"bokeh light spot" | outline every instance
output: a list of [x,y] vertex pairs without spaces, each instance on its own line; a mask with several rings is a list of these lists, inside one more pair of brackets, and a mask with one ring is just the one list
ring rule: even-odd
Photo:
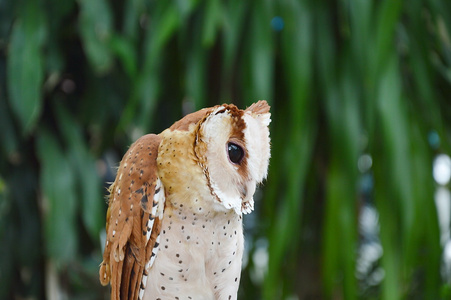
[[449,156],[445,154],[439,154],[435,159],[433,165],[433,175],[434,179],[438,184],[442,185],[446,185],[450,181],[451,175],[451,160]]

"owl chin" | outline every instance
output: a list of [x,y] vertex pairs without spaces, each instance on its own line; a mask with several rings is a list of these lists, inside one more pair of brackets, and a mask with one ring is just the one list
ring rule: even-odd
[[231,197],[228,195],[222,192],[217,185],[213,182],[211,182],[212,191],[211,191],[216,205],[215,206],[216,211],[222,212],[226,212],[232,210],[234,210],[236,214],[241,215],[241,201],[242,200],[237,197]]
[[[233,196],[222,192],[219,188],[215,183],[210,181],[213,189],[212,193],[215,198],[216,206],[217,211],[224,211],[222,212],[233,210],[237,215],[248,214],[252,212],[254,208],[254,202],[253,197],[246,197],[244,193],[242,196]],[[251,186],[251,190],[256,191],[254,186],[253,190]]]

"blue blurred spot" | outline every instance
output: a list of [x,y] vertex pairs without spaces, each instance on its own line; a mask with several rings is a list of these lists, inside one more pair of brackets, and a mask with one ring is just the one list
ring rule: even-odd
[[437,132],[435,131],[430,131],[428,135],[428,141],[430,145],[433,149],[437,149],[440,145],[440,138]]
[[372,194],[374,183],[373,177],[372,174],[368,173],[363,175],[360,180],[360,188],[363,195],[363,196],[368,197],[370,197]]
[[284,26],[284,22],[282,18],[278,16],[275,16],[271,21],[271,27],[276,31],[280,31],[282,30]]

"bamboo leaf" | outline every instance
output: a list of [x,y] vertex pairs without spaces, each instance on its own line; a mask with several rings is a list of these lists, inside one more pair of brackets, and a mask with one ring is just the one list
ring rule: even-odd
[[83,44],[89,61],[96,72],[100,74],[107,72],[112,65],[113,59],[109,45],[112,33],[112,18],[110,6],[105,0],[98,0],[94,1],[86,0],[78,0],[81,10],[80,15],[79,26],[80,34],[83,39]]
[[[407,264],[409,269],[415,269],[420,260],[425,271],[425,280],[422,297],[429,299],[439,299],[440,283],[440,272],[441,252],[439,222],[437,218],[437,212],[438,206],[433,198],[439,193],[435,189],[432,174],[433,173],[431,161],[432,159],[425,135],[418,124],[411,124],[412,140],[417,142],[411,145],[412,159],[412,165],[415,172],[412,173],[413,189],[413,200],[415,207],[415,219],[412,230],[412,236],[407,247],[409,250]],[[426,256],[428,258],[423,261]]]
[[76,178],[74,178],[78,191],[77,195],[81,203],[81,213],[83,222],[93,240],[97,241],[100,230],[104,225],[104,217],[105,203],[100,191],[101,184],[96,171],[96,163],[94,158],[88,149],[84,141],[80,126],[75,122],[70,114],[61,105],[57,105],[57,117],[63,133],[64,138],[68,147],[67,156],[73,170],[75,170]]
[[134,45],[127,39],[119,35],[112,35],[110,43],[112,51],[115,53],[121,62],[128,76],[132,80],[136,79],[137,74],[137,60]]
[[202,29],[200,20],[193,25],[193,37],[189,38],[186,46],[187,50],[187,58],[185,78],[186,78],[186,92],[189,100],[193,102],[196,110],[203,108],[206,104],[206,66],[206,52],[202,45],[201,37],[198,33]]
[[125,2],[124,16],[123,27],[123,33],[127,39],[135,43],[137,42],[139,30],[140,20],[144,15],[145,11],[145,0],[131,0]]
[[136,80],[132,95],[127,104],[118,126],[121,129],[125,127],[131,122],[132,118],[136,119],[136,124],[140,124],[140,127],[145,128],[149,126],[151,118],[156,102],[156,97],[159,93],[158,80],[159,63],[163,54],[163,48],[180,24],[177,8],[173,4],[166,2],[158,2],[151,17],[152,22],[145,38],[144,45],[144,50],[146,54],[143,65]]
[[[381,163],[385,165],[383,171],[377,175],[375,180],[381,180],[382,184],[377,184],[376,199],[380,214],[381,230],[381,240],[384,253],[382,260],[382,264],[385,270],[385,277],[382,294],[384,299],[397,299],[401,296],[400,285],[402,263],[399,259],[399,249],[395,246],[397,242],[396,232],[405,234],[405,238],[410,238],[412,225],[414,209],[412,204],[411,183],[410,175],[411,171],[409,162],[410,158],[408,149],[409,141],[408,123],[405,109],[402,105],[399,74],[397,68],[397,60],[392,56],[387,63],[385,71],[381,76],[379,91],[377,98],[383,136],[384,150]],[[382,179],[388,175],[390,180]]]
[[251,19],[250,45],[249,49],[253,49],[249,54],[249,58],[251,82],[251,91],[247,101],[252,102],[258,99],[272,99],[273,92],[272,89],[273,71],[274,67],[273,54],[273,37],[270,26],[271,18],[269,12],[269,3],[263,3],[255,2]]
[[244,15],[246,11],[246,3],[242,1],[238,0],[228,1],[224,6],[223,17],[222,29],[224,32],[224,68],[231,68],[238,49],[238,44],[242,27],[244,20]]
[[216,35],[218,24],[220,19],[221,7],[221,2],[218,0],[210,0],[212,1],[207,1],[205,13],[203,30],[202,37],[203,35],[202,42],[203,46],[208,48],[212,46],[214,42]]
[[[370,60],[370,67],[372,71],[373,76],[377,76],[379,70],[385,66],[385,62],[389,59],[393,45],[392,44],[393,37],[395,33],[396,26],[402,7],[402,1],[398,0],[393,1],[383,1],[380,5],[375,26],[376,26],[376,44],[375,55],[369,57],[374,59]],[[372,78],[374,80],[376,79]]]
[[42,166],[40,175],[44,210],[43,221],[44,225],[45,247],[47,255],[53,260],[64,265],[72,261],[75,257],[78,241],[76,223],[77,206],[76,201],[75,179],[73,175],[73,171],[68,160],[64,155],[56,139],[52,136],[48,130],[43,129],[39,131],[37,142],[38,150],[38,156]]
[[149,30],[149,34],[146,38],[146,47],[149,52],[145,59],[143,72],[142,73],[138,85],[139,97],[141,101],[141,108],[138,117],[138,123],[142,128],[146,128],[149,126],[151,118],[156,102],[156,97],[159,91],[158,87],[159,77],[157,72],[160,60],[163,55],[163,49],[166,44],[173,35],[180,24],[177,8],[172,5],[163,8],[163,13],[160,17],[155,14],[156,18],[152,28],[158,28],[158,30]]
[[39,6],[37,1],[29,0],[24,3],[19,10],[19,17],[15,22],[12,30],[7,65],[8,74],[7,83],[10,106],[21,127],[24,134],[29,134],[33,129],[41,113],[42,99],[41,87],[44,77],[44,70],[42,54],[42,48],[46,38],[46,29],[44,15]]
[[[284,259],[284,255],[296,245],[292,241],[292,237],[298,234],[297,228],[302,216],[303,208],[303,192],[312,150],[316,129],[315,125],[309,121],[312,112],[308,104],[310,78],[308,74],[310,70],[311,52],[311,20],[309,16],[309,7],[304,4],[300,4],[294,1],[286,1],[283,10],[286,14],[280,15],[286,25],[282,33],[282,41],[283,59],[286,63],[285,76],[288,80],[289,109],[285,112],[283,122],[275,124],[274,131],[279,133],[283,138],[279,136],[281,144],[275,147],[272,151],[281,151],[273,156],[281,155],[276,166],[272,168],[273,179],[279,188],[286,179],[286,192],[282,196],[278,193],[271,196],[277,203],[271,202],[267,203],[281,207],[274,216],[272,227],[269,233],[269,257],[268,274],[265,279],[263,294],[265,299],[273,299],[279,297],[282,285],[280,274]],[[281,174],[287,174],[282,178],[273,178]],[[281,204],[279,197],[284,197]],[[272,183],[273,191],[277,191]],[[264,22],[258,25],[263,26]],[[272,189],[268,189],[270,194]]]
[[[9,194],[7,183],[0,176],[0,242],[4,245],[10,245],[14,243],[15,231],[12,225],[13,221],[10,211],[12,209],[10,192]],[[14,269],[14,247],[0,247],[0,279],[4,284],[0,285],[0,296],[6,299],[8,292],[9,286],[12,280]]]
[[0,131],[0,141],[1,139],[0,147],[5,157],[9,156],[17,149],[18,143],[17,137],[17,133],[13,125],[13,121],[11,117],[9,108],[7,106],[6,99],[3,95],[3,92],[0,86],[0,128],[3,128]]
[[11,12],[15,10],[16,7],[14,2],[10,1],[3,1],[0,6],[0,39],[5,40],[6,40],[9,35],[11,30],[11,26],[13,22],[15,15]]

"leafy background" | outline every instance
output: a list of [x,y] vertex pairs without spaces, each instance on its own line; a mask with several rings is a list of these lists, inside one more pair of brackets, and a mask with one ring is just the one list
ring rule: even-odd
[[257,195],[256,213],[246,217],[246,252],[240,292],[240,299],[445,299],[451,295],[449,266],[443,252],[449,238],[449,222],[443,227],[448,238],[443,240],[434,196],[440,186],[432,178],[434,157],[449,152],[451,75],[451,2],[444,0],[291,0],[269,1],[176,0],[172,1],[121,0],[0,0],[0,299],[99,299],[108,297],[108,289],[101,287],[98,278],[106,204],[104,198],[109,181],[114,180],[114,168],[131,142],[144,133],[161,131],[188,112],[223,102],[232,102],[244,108],[259,99],[267,99],[272,107],[272,157],[268,181]]

